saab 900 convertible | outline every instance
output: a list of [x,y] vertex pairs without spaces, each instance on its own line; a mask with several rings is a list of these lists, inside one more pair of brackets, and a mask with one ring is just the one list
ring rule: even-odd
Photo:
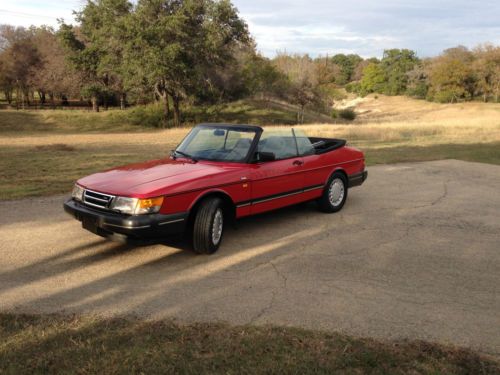
[[272,210],[306,201],[316,200],[321,211],[332,213],[341,210],[346,200],[349,188],[363,184],[367,177],[364,155],[361,151],[346,145],[346,140],[308,137],[299,129],[287,128],[265,130],[259,126],[240,125],[203,124],[194,127],[177,148],[165,159],[129,165],[94,174],[78,180],[74,187],[71,198],[63,205],[66,211],[82,222],[83,228],[104,237],[128,239],[133,238],[139,239],[160,238],[183,232],[191,234],[193,249],[199,253],[213,253],[219,248],[226,224],[231,220]]

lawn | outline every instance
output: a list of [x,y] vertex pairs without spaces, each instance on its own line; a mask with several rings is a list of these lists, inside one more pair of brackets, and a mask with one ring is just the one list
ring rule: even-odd
[[7,314],[0,314],[0,374],[56,373],[60,374],[87,373],[117,374],[126,373],[150,374],[163,373],[203,374],[278,373],[315,374],[341,373],[358,374],[366,373],[383,374],[498,374],[500,369],[499,363],[469,350],[421,342],[382,342],[371,339],[359,339],[343,335],[292,328],[266,326],[259,327],[201,323],[182,325],[166,321],[148,321],[120,318],[67,317],[53,316],[31,316]]

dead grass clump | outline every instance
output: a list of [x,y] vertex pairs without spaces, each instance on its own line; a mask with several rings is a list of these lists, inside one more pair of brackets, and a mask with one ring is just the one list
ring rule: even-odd
[[36,146],[36,150],[41,151],[55,151],[72,152],[76,150],[76,148],[72,146],[65,144],[51,144],[49,145],[40,145]]

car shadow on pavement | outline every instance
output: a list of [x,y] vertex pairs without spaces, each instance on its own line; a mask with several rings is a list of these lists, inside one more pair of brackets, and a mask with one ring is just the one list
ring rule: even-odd
[[[35,288],[59,276],[78,272],[87,274],[85,278],[69,281],[62,287],[56,287],[44,295],[35,292],[33,298],[16,305],[20,308],[38,306],[44,311],[85,311],[89,312],[106,311],[125,301],[132,301],[125,310],[118,308],[121,313],[160,313],[178,311],[189,306],[203,304],[209,296],[215,300],[221,297],[221,290],[207,286],[218,282],[218,278],[238,279],[246,274],[247,264],[259,263],[261,257],[270,258],[285,254],[287,250],[296,248],[293,238],[283,243],[282,238],[297,235],[297,229],[284,224],[296,223],[301,228],[312,215],[324,215],[315,211],[315,204],[301,204],[275,211],[239,220],[235,227],[227,228],[222,246],[216,254],[209,256],[199,256],[186,249],[187,241],[181,238],[161,242],[162,246],[152,245],[132,245],[113,243],[98,239],[87,244],[74,247],[58,254],[17,269],[0,273],[0,294],[24,287]],[[116,272],[104,268],[115,261],[119,263],[125,259],[130,262],[130,266],[118,268]],[[224,287],[223,296],[229,292],[237,294],[241,292],[236,284]],[[190,299],[180,301],[174,296],[184,294],[183,290],[189,290]],[[151,259],[147,258],[152,253],[161,255]],[[157,301],[169,301],[165,306]],[[149,260],[140,261],[141,255]],[[307,241],[307,235],[299,238]],[[100,272],[91,271],[98,267]]]

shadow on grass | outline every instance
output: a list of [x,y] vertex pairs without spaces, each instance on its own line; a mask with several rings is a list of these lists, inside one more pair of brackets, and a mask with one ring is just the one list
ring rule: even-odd
[[367,339],[356,339],[347,336],[299,329],[267,326],[261,327],[239,326],[234,327],[223,324],[199,324],[181,325],[168,321],[145,321],[119,318],[109,319],[86,317],[33,316],[0,314],[0,338],[3,344],[0,354],[0,372],[16,374],[29,373],[180,373],[191,374],[222,373],[298,373],[302,374],[355,373],[405,374],[409,373],[432,374],[440,373],[457,374],[498,374],[500,368],[498,364],[471,351],[417,341],[383,342]]

